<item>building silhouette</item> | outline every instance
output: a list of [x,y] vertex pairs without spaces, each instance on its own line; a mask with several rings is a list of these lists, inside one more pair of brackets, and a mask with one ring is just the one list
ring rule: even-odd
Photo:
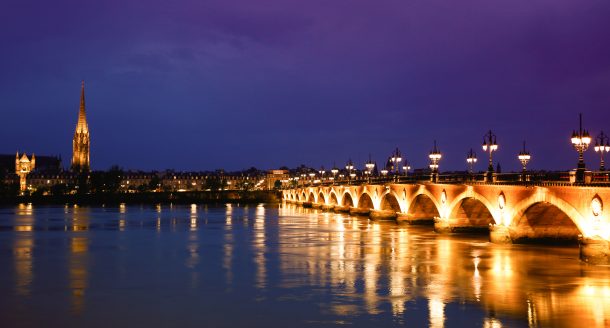
[[88,172],[90,169],[90,135],[86,118],[84,82],[82,80],[80,104],[78,118],[73,141],[73,154],[71,168],[74,172]]

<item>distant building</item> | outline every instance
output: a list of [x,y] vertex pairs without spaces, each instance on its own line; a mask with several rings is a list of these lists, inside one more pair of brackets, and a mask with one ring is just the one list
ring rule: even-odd
[[[62,160],[60,156],[40,156],[36,155],[36,164],[34,169],[36,173],[56,174],[62,171]],[[0,154],[0,176],[5,175],[3,176],[9,175],[15,173],[16,165],[15,158],[15,154]]]
[[271,170],[267,172],[266,179],[266,189],[269,190],[273,190],[277,181],[280,181],[280,186],[284,186],[285,183],[286,185],[290,176],[288,170]]
[[36,159],[33,153],[30,160],[25,153],[20,157],[18,151],[15,157],[15,173],[19,176],[20,186],[20,191],[24,192],[27,188],[26,178],[29,173],[35,169],[36,163]]
[[82,81],[80,103],[78,119],[74,135],[73,144],[73,155],[71,165],[72,172],[88,172],[90,169],[90,135],[86,118],[85,105],[85,100],[84,81]]

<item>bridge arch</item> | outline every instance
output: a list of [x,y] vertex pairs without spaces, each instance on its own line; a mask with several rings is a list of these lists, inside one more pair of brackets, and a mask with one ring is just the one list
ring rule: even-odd
[[341,204],[342,206],[346,206],[353,207],[354,205],[354,201],[350,192],[348,191],[347,191],[343,194]]
[[489,224],[495,224],[497,223],[488,207],[480,200],[474,197],[464,197],[456,203],[450,213],[449,218],[454,224],[459,226],[482,227],[489,227]]
[[430,193],[426,191],[427,192],[421,192],[414,195],[410,202],[407,210],[407,214],[413,218],[420,219],[431,219],[435,217],[440,217],[439,205],[434,198]]
[[335,190],[331,190],[330,194],[329,195],[329,199],[328,201],[330,205],[338,205],[339,203],[338,197],[334,191]]
[[524,242],[541,240],[545,240],[561,242],[577,242],[579,233],[588,236],[591,232],[590,223],[585,221],[581,214],[571,205],[565,201],[557,197],[543,193],[538,193],[517,204],[513,209],[510,225],[511,231],[511,238],[516,242]]
[[317,202],[315,193],[312,191],[308,194],[307,201],[313,203]]
[[326,197],[322,191],[321,190],[318,196],[317,201],[324,204],[327,204]]
[[500,223],[498,219],[494,215],[495,211],[493,205],[483,196],[471,190],[469,190],[457,196],[449,205],[449,219],[453,220],[456,225],[462,225],[476,227],[488,227],[490,223],[495,224]]
[[523,211],[521,211],[513,220],[511,227],[511,237],[514,242],[522,242],[551,241],[557,243],[568,242],[577,243],[579,235],[583,233],[572,218],[559,207],[549,202],[538,202],[533,204]]
[[358,208],[367,209],[374,209],[374,204],[372,198],[367,192],[363,192],[360,196],[358,200]]
[[305,191],[302,191],[299,201],[304,202],[308,199],[307,198]]
[[403,212],[402,207],[399,201],[398,200],[399,198],[393,193],[388,191],[381,196],[380,210],[391,210],[391,211],[399,213],[399,212]]

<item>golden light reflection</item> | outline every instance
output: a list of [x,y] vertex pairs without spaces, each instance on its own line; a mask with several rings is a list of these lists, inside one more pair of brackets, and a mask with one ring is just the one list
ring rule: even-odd
[[186,267],[192,270],[190,273],[191,281],[191,288],[196,289],[199,284],[199,272],[196,268],[200,261],[198,235],[195,231],[191,230],[189,236],[187,247],[188,253],[189,255],[185,262]]
[[197,205],[195,204],[191,204],[190,215],[190,230],[192,231],[196,231],[197,229],[197,217],[198,219],[197,212]]
[[267,272],[266,267],[266,261],[265,256],[267,251],[266,244],[265,217],[265,208],[261,203],[256,209],[254,227],[254,241],[255,257],[254,261],[256,265],[256,273],[255,284],[257,288],[261,289],[266,287]]
[[78,237],[71,237],[69,264],[68,262],[69,270],[69,286],[71,290],[72,300],[72,309],[74,313],[80,313],[83,311],[85,302],[85,293],[88,286],[87,283],[88,278],[87,263],[88,241],[87,237],[78,236]]
[[478,266],[481,261],[479,257],[479,252],[476,252],[473,259],[474,270],[472,279],[473,291],[476,301],[480,301],[481,294],[482,280],[479,270]]
[[390,300],[392,304],[392,312],[394,316],[401,316],[405,310],[405,306],[408,296],[406,285],[407,271],[409,264],[408,257],[409,253],[408,242],[408,232],[403,228],[398,230],[395,229],[390,232],[390,244],[391,248],[390,259],[390,275],[389,290]]
[[459,235],[438,235],[419,227],[407,227],[337,214],[317,212],[287,205],[282,208],[284,215],[278,220],[279,264],[281,275],[280,287],[297,288],[305,286],[324,286],[340,293],[347,301],[330,301],[328,305],[329,312],[341,316],[357,316],[363,313],[375,314],[390,307],[396,321],[409,317],[407,306],[410,300],[427,299],[430,327],[443,327],[451,321],[454,312],[447,312],[449,304],[473,304],[484,311],[473,324],[486,327],[504,327],[504,318],[509,317],[531,327],[577,325],[585,327],[604,327],[610,314],[610,281],[607,268],[584,267],[578,260],[578,249],[558,248],[543,246],[505,246],[489,244],[485,238]]
[[431,297],[428,302],[429,310],[429,323],[430,323],[429,327],[434,328],[443,328],[445,323],[445,304],[440,298]]
[[[498,319],[494,318],[485,318],[485,320],[483,324],[483,328],[502,328],[502,324]],[[531,326],[530,324],[530,327],[537,327],[535,326]]]
[[75,207],[72,212],[70,217],[68,218],[68,222],[66,223],[70,225],[65,227],[65,230],[78,231],[83,231],[88,230],[89,226],[90,214],[90,209],[88,208]]
[[232,227],[233,219],[232,221],[233,208],[231,204],[226,204],[225,215],[224,236],[223,253],[224,251],[223,262],[223,269],[225,270],[226,280],[227,285],[231,286],[233,281],[232,260],[233,262],[233,247],[234,239]]
[[379,312],[378,305],[379,301],[378,290],[378,283],[381,260],[381,231],[380,224],[376,222],[370,222],[367,231],[370,236],[368,245],[365,249],[364,278],[364,296],[367,312],[371,314],[376,314]]
[[230,226],[232,225],[232,215],[233,211],[232,204],[226,204],[225,213],[225,228],[229,228],[230,230]]
[[126,218],[127,208],[125,203],[121,203],[119,206],[119,231],[123,232],[124,230],[125,232],[126,224]]
[[32,234],[28,234],[27,236],[19,236],[14,240],[13,251],[15,263],[16,283],[15,287],[17,295],[26,296],[30,294],[30,289],[33,279],[33,256],[34,242]]

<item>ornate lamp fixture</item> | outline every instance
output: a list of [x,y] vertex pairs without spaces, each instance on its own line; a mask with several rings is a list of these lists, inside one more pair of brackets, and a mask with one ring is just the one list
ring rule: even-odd
[[437,182],[438,180],[438,171],[440,159],[442,158],[442,154],[437,147],[436,139],[434,142],[434,148],[430,152],[429,154],[430,164],[429,166],[431,170],[431,181],[433,182]]
[[529,151],[527,151],[525,145],[525,140],[523,143],[523,149],[518,155],[518,159],[521,163],[522,167],[522,181],[527,181],[527,165],[529,162],[531,158]]
[[586,169],[584,159],[584,153],[588,148],[591,142],[591,137],[588,131],[582,129],[582,113],[579,116],[579,128],[578,132],[574,130],[571,138],[571,142],[574,148],[579,154],[578,162],[576,172],[576,183],[585,183],[585,171]]

